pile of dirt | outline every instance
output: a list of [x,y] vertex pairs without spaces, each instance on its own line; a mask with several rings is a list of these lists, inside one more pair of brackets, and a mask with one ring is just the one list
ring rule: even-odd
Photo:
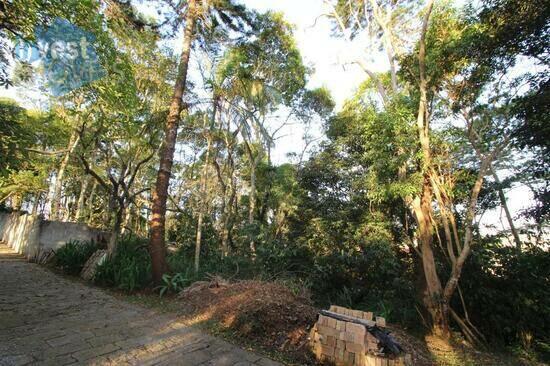
[[220,323],[221,327],[246,340],[261,346],[266,349],[277,349],[297,360],[307,363],[311,362],[311,355],[308,351],[308,335],[310,327],[316,322],[317,309],[313,307],[310,298],[305,294],[296,296],[290,289],[279,283],[250,280],[240,281],[232,283],[218,279],[209,282],[202,281],[192,285],[180,294],[186,318],[195,323],[213,320]]
[[412,364],[420,366],[431,366],[436,364],[434,359],[430,352],[426,346],[425,342],[418,338],[410,334],[396,325],[390,325],[386,328],[391,332],[391,334],[396,340],[404,350],[405,352],[411,356]]

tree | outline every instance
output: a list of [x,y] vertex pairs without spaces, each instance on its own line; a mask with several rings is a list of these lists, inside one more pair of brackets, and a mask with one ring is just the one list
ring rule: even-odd
[[[185,26],[183,34],[183,42],[176,80],[164,131],[164,139],[159,153],[160,159],[156,185],[152,195],[152,215],[150,227],[150,253],[152,260],[152,267],[153,279],[156,284],[160,283],[163,275],[167,270],[165,247],[164,243],[165,239],[166,204],[176,142],[178,126],[180,121],[180,115],[184,107],[183,98],[186,91],[189,62],[192,44],[196,37],[197,28],[206,25],[201,23],[215,18],[218,23],[220,18],[222,23],[234,29],[238,29],[243,24],[238,22],[245,18],[244,7],[232,4],[229,0],[211,2],[207,1],[200,7],[196,0],[190,0],[185,10]],[[236,25],[232,22],[237,19]]]
[[0,164],[0,201],[11,199],[13,208],[20,209],[26,197],[34,193],[33,213],[38,208],[38,204],[42,195],[47,192],[47,181],[48,175],[55,161],[54,158],[58,155],[67,131],[56,114],[37,111],[27,110],[17,105],[15,101],[3,99],[0,103],[2,114],[0,121],[0,135],[1,139],[0,148],[3,158]]
[[259,30],[250,42],[243,42],[228,50],[218,70],[218,78],[222,80],[221,87],[232,98],[231,105],[240,116],[240,131],[246,153],[249,166],[248,216],[249,248],[253,258],[257,247],[254,238],[257,234],[255,215],[257,202],[256,181],[257,168],[266,155],[266,151],[273,142],[266,125],[270,114],[285,108],[290,109],[286,122],[295,114],[305,85],[306,69],[302,62],[301,56],[293,41],[291,26],[283,20],[281,14],[267,13],[257,17],[254,27]]
[[[524,122],[510,114],[515,103],[513,95],[517,92],[514,83],[501,82],[508,69],[499,74],[490,69],[477,69],[477,59],[471,55],[471,40],[484,36],[478,33],[479,27],[460,18],[452,8],[438,6],[432,17],[433,2],[428,2],[424,15],[416,59],[403,60],[404,71],[415,75],[409,79],[418,94],[417,131],[421,155],[418,172],[422,175],[421,191],[410,196],[410,202],[418,227],[418,237],[427,291],[424,302],[431,315],[434,333],[449,337],[449,317],[452,317],[471,341],[479,343],[480,336],[475,327],[462,320],[450,306],[452,298],[457,289],[464,265],[471,252],[475,234],[476,218],[485,177],[490,174],[494,163],[509,146],[514,135]],[[459,196],[455,168],[448,162],[453,153],[446,145],[433,141],[439,132],[434,127],[437,117],[446,114],[463,122],[460,132],[469,145],[474,157],[471,180],[461,198],[464,209],[460,212],[455,201]],[[449,275],[444,285],[440,280],[433,252],[434,233],[439,222],[442,226],[447,245],[444,252],[449,262]],[[452,104],[446,111],[441,93],[446,93]],[[462,231],[456,227],[460,220]],[[462,151],[462,156],[468,156],[467,152]],[[455,51],[452,55],[449,51],[450,47]]]
[[67,19],[71,22],[88,30],[96,30],[100,28],[101,21],[101,17],[99,13],[100,1],[90,1],[84,2],[76,0],[63,1],[59,0],[48,1],[46,0],[16,0],[0,4],[0,86],[8,87],[13,86],[13,82],[8,75],[8,71],[9,55],[11,51],[6,39],[21,41],[33,41],[35,37],[34,32],[36,26],[47,26],[58,17]]

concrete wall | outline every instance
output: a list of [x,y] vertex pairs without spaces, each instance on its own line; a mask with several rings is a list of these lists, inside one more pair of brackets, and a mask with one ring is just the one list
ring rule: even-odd
[[43,220],[42,218],[30,215],[23,212],[18,212],[6,213],[0,212],[0,239],[19,253],[24,255],[29,259],[33,259],[38,257],[42,253],[57,249],[71,240],[88,241],[92,240],[97,241],[106,241],[108,238],[108,233],[88,226],[84,224]]

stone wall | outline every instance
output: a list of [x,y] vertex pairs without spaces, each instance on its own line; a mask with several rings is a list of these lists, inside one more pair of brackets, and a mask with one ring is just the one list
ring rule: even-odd
[[88,226],[84,224],[67,222],[50,221],[18,211],[10,213],[0,212],[0,239],[19,253],[24,255],[29,259],[33,259],[46,252],[57,249],[71,240],[88,241],[92,240],[97,241],[106,241],[108,238],[108,233]]

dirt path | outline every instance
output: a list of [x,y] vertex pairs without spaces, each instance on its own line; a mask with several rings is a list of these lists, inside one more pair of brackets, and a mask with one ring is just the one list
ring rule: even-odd
[[271,366],[279,364],[266,358],[247,352],[224,341],[205,334],[194,328],[186,326],[168,315],[160,315],[150,310],[118,300],[98,289],[84,286],[60,277],[37,265],[26,262],[4,245],[0,244],[0,365],[24,365],[28,364],[49,365],[81,364],[86,365],[195,365],[229,365],[234,366],[257,365]]

